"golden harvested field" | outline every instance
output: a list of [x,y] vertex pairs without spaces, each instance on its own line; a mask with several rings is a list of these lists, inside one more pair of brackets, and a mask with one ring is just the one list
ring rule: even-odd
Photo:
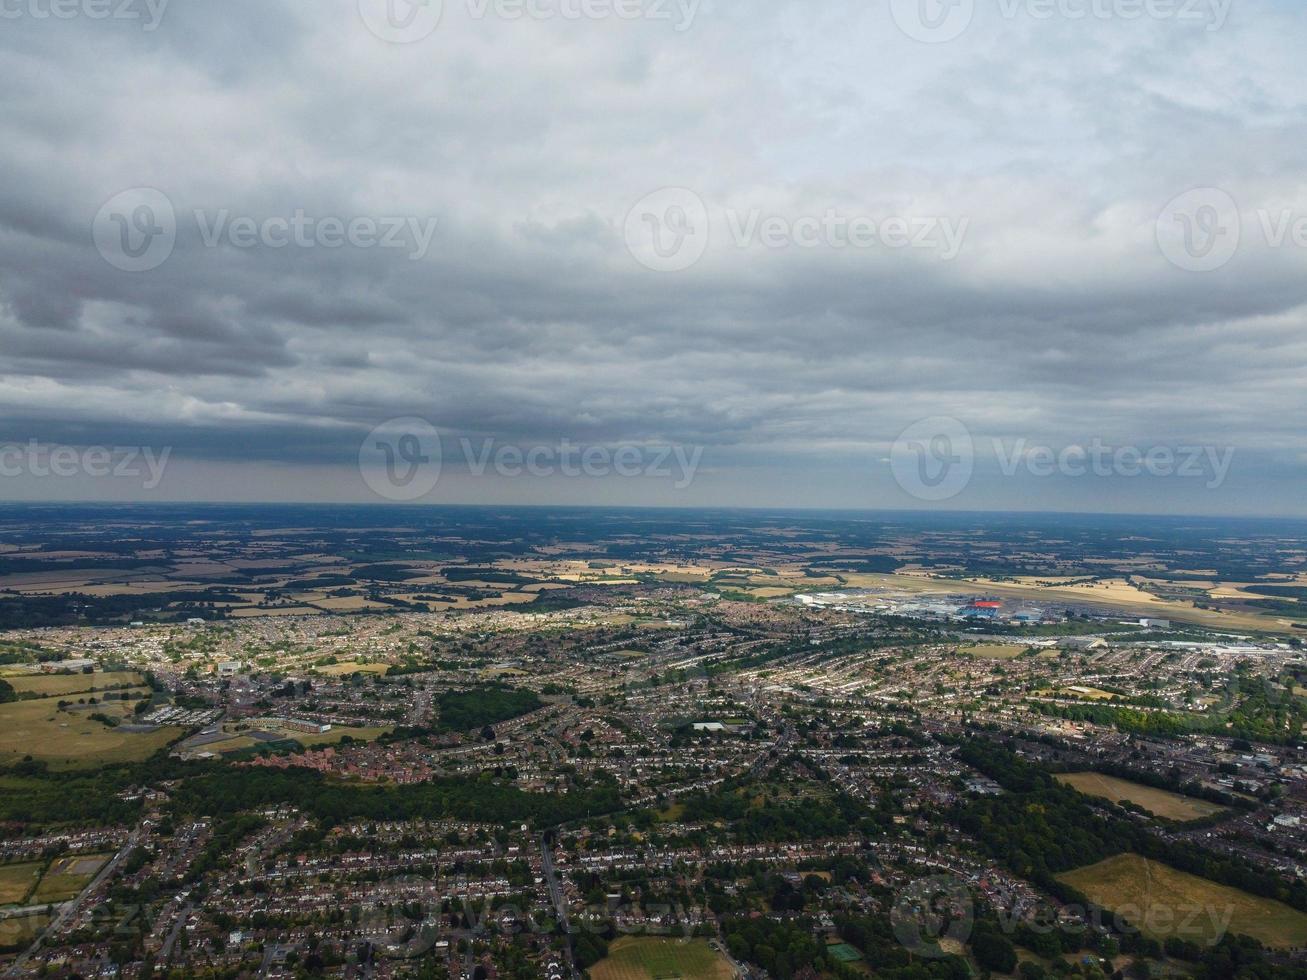
[[1134,854],[1120,854],[1093,865],[1057,875],[1058,879],[1083,893],[1088,899],[1116,913],[1146,934],[1161,941],[1173,936],[1201,945],[1214,945],[1226,931],[1251,936],[1269,946],[1280,948],[1307,945],[1307,915],[1284,904],[1199,878]]
[[1225,809],[1213,803],[1094,772],[1060,774],[1056,776],[1058,781],[1071,786],[1083,793],[1108,799],[1114,802],[1129,801],[1147,810],[1156,816],[1178,821],[1190,821],[1221,812]]
[[37,880],[42,866],[41,862],[25,862],[0,865],[0,905],[21,903]]
[[238,608],[231,610],[230,615],[234,618],[259,618],[289,616],[299,616],[320,615],[323,611],[317,608],[309,606],[287,606],[289,607],[265,608]]
[[89,692],[93,689],[98,691],[126,684],[136,686],[145,684],[142,675],[133,671],[87,674],[59,675],[31,674],[10,679],[10,683],[18,693],[33,693],[46,697],[52,697]]
[[973,646],[963,647],[958,650],[961,654],[981,659],[1004,660],[1015,659],[1023,653],[1026,647],[1021,645],[1007,644],[980,644]]
[[1088,700],[1112,700],[1115,696],[1110,692],[1084,685],[1071,685],[1066,687],[1050,690],[1041,691],[1040,694],[1068,698],[1076,698]]
[[704,940],[676,940],[646,937],[622,937],[610,946],[610,955],[589,970],[592,980],[703,980],[733,980],[736,974],[724,957],[715,951]]
[[[366,609],[390,609],[386,604],[372,601],[360,596],[352,597],[323,598],[313,600],[313,604],[321,609],[336,611],[356,611]],[[307,601],[305,597],[299,596],[300,601]]]
[[34,904],[65,901],[78,895],[92,879],[108,858],[108,855],[79,855],[55,860],[33,894],[31,900]]
[[183,733],[183,729],[172,727],[145,733],[124,732],[91,718],[93,711],[121,717],[131,710],[131,702],[111,702],[86,711],[59,711],[51,699],[14,702],[0,705],[0,764],[7,764],[29,755],[38,760],[47,762],[54,768],[75,769],[116,762],[142,761]]
[[966,594],[1053,604],[1064,602],[1098,607],[1144,616],[1231,630],[1253,629],[1271,632],[1291,633],[1295,631],[1287,620],[1268,614],[1200,609],[1178,602],[1162,599],[1120,580],[1085,587],[1020,585],[983,579],[957,580],[936,579],[925,573],[907,574],[901,573],[841,573],[849,586],[860,588],[883,588],[919,594]]
[[363,664],[355,662],[347,662],[315,667],[319,673],[331,676],[345,676],[357,673],[379,674],[384,675],[389,668],[388,664],[375,663],[371,664]]

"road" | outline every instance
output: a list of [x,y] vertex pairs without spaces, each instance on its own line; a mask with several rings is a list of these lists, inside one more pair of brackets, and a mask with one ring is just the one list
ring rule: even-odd
[[114,873],[122,862],[134,849],[144,830],[143,826],[138,826],[131,833],[121,849],[101,869],[76,898],[65,904],[51,922],[44,934],[36,939],[31,946],[16,959],[7,972],[6,976],[19,976],[29,959],[40,951],[45,934],[54,934],[75,916],[88,896],[94,893],[98,887]]
[[552,856],[552,850],[549,840],[549,834],[541,836],[542,871],[560,924],[570,940],[564,945],[566,961],[570,976],[575,976],[576,972],[573,960],[570,938],[571,930],[568,918],[568,907],[559,882]]
[[160,959],[163,963],[167,963],[172,953],[174,946],[194,907],[189,901],[179,912],[177,919],[166,940],[162,947]]

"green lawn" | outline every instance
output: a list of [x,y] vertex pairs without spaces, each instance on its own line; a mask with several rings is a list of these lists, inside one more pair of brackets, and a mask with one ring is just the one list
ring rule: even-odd
[[732,980],[734,973],[725,959],[702,940],[677,940],[643,937],[624,937],[611,944],[609,957],[594,966],[589,971],[593,980]]

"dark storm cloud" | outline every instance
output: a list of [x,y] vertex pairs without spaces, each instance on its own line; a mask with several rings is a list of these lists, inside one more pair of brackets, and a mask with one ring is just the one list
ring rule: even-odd
[[[982,4],[971,30],[948,44],[920,44],[898,31],[884,4],[704,4],[684,32],[660,22],[477,19],[452,0],[430,38],[392,46],[368,33],[354,0],[171,0],[157,29],[90,19],[4,21],[0,52],[0,410],[17,436],[88,443],[151,442],[198,461],[352,467],[363,432],[391,416],[425,416],[450,435],[511,441],[672,442],[708,447],[749,503],[786,503],[788,476],[824,468],[852,474],[829,500],[797,482],[790,503],[901,504],[858,485],[906,425],[929,416],[956,416],[981,440],[1027,437],[1065,446],[1100,435],[1149,445],[1191,440],[1239,446],[1288,502],[1301,475],[1307,364],[1307,249],[1264,243],[1255,212],[1307,214],[1307,88],[1296,47],[1307,13],[1272,2],[1243,2],[1218,31],[1164,20],[1003,19]],[[1201,185],[1226,189],[1247,213],[1243,247],[1223,269],[1197,274],[1168,263],[1154,239],[1159,213],[1176,194]],[[627,209],[660,187],[689,187],[705,201],[713,234],[703,258],[684,272],[645,269],[627,249]],[[751,222],[830,215],[942,223],[964,234],[952,259],[933,249],[763,243],[756,228],[744,248],[732,240]],[[176,247],[157,269],[124,273],[97,252],[91,225],[100,207],[128,188],[158,188],[176,211]],[[274,243],[296,217],[391,223],[398,247]],[[296,497],[303,488],[284,467],[264,495]],[[983,502],[1016,505],[1025,491],[1011,483]],[[238,243],[241,220],[256,240]]]

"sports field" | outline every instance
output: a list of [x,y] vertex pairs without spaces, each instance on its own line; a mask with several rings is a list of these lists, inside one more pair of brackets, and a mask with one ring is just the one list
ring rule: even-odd
[[644,937],[622,937],[610,945],[610,956],[589,969],[592,980],[733,980],[736,974],[724,957],[715,951],[704,940],[678,940]]
[[1007,660],[1016,659],[1027,649],[1024,645],[1012,644],[980,644],[960,648],[959,653],[979,659]]
[[47,871],[30,900],[34,904],[65,901],[78,895],[94,877],[107,859],[109,855],[78,855],[56,859]]
[[1134,854],[1120,854],[1093,865],[1060,874],[1056,878],[1074,888],[1099,905],[1116,913],[1147,935],[1162,941],[1173,936],[1201,945],[1214,945],[1227,931],[1247,935],[1275,948],[1307,945],[1307,915],[1272,899],[1262,898],[1197,877]]
[[179,736],[184,730],[177,728],[163,728],[147,733],[126,732],[89,717],[92,713],[101,712],[111,717],[125,717],[131,712],[131,702],[107,702],[84,711],[59,711],[52,698],[0,704],[0,765],[8,764],[28,756],[61,769],[87,768],[108,763],[142,761]]
[[1223,811],[1223,807],[1203,800],[1139,784],[1115,777],[1094,772],[1063,773],[1056,776],[1058,781],[1071,786],[1080,792],[1117,802],[1130,801],[1156,816],[1181,822],[1199,819]]
[[0,864],[0,905],[17,904],[23,900],[36,882],[42,866],[42,862],[24,862],[9,864]]

